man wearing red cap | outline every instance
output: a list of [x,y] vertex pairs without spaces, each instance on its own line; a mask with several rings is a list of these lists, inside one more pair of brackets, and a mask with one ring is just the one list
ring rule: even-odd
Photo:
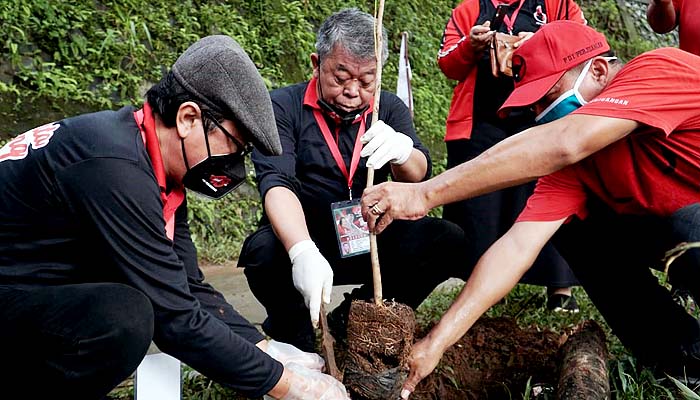
[[[507,294],[515,285],[550,237],[567,261],[588,294],[621,342],[644,364],[660,372],[697,377],[700,373],[700,324],[677,303],[648,268],[659,268],[665,252],[679,243],[700,241],[700,100],[696,93],[700,83],[700,57],[674,48],[664,48],[646,52],[623,66],[614,60],[605,37],[588,26],[558,20],[543,27],[513,55],[514,91],[499,111],[504,115],[513,107],[531,106],[543,123],[504,140],[489,151],[426,182],[414,184],[385,183],[366,190],[362,200],[363,213],[374,232],[380,232],[394,219],[419,217],[433,207],[524,182],[540,177],[534,193],[513,227],[484,254],[458,298],[431,332],[413,347],[410,364],[411,370],[402,395],[406,399],[417,383],[434,369],[444,351],[459,339],[485,311]],[[684,283],[695,298],[700,299],[700,252],[691,250],[675,260],[671,268],[671,279]],[[375,205],[386,212],[378,218],[367,211]]]

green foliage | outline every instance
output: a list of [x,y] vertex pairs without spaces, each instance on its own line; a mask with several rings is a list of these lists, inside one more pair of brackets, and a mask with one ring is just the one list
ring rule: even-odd
[[182,399],[195,400],[239,400],[247,399],[232,390],[222,386],[208,379],[194,370],[187,366],[183,365],[182,370],[182,385],[183,389],[182,394]]
[[[333,12],[345,7],[356,7],[373,14],[375,6],[374,1],[307,0],[282,2],[274,0],[247,1],[187,0],[179,2],[156,0],[150,2],[77,0],[69,2],[8,0],[0,3],[1,36],[0,71],[0,113],[13,130],[12,136],[33,126],[80,112],[132,104],[139,105],[147,88],[159,79],[180,53],[199,37],[211,34],[227,34],[239,41],[256,64],[270,89],[308,79],[311,74],[309,55],[314,51],[315,31],[322,20]],[[387,2],[384,24],[389,34],[390,60],[384,68],[382,89],[395,91],[401,31],[409,31],[417,130],[422,139],[432,148],[436,165],[444,165],[441,139],[451,93],[451,84],[440,73],[434,61],[445,19],[450,13],[453,1],[438,1],[430,5],[432,12],[427,14],[419,12],[425,5],[423,0],[396,3]],[[190,197],[192,232],[201,257],[212,262],[221,262],[237,257],[242,240],[253,228],[259,216],[260,204],[254,186],[244,195],[233,196],[216,203]],[[13,125],[7,122],[21,119],[29,122]],[[73,104],[83,104],[85,109],[76,110]],[[432,215],[441,215],[438,208]]]
[[[626,61],[646,51],[665,45],[677,45],[677,37],[673,35],[657,35],[653,33],[646,22],[645,16],[646,2],[628,2],[624,10],[620,9],[616,0],[585,0],[578,1],[590,26],[604,33],[611,47],[622,61]],[[631,32],[625,28],[624,17],[628,17],[634,24],[634,31]]]
[[[47,0],[8,0],[0,2],[0,115],[6,126],[0,127],[0,134],[11,136],[37,125],[81,112],[132,104],[139,105],[146,90],[159,79],[180,53],[198,38],[211,34],[227,34],[238,40],[258,67],[268,87],[272,89],[307,79],[311,76],[309,54],[314,51],[315,31],[326,16],[342,8],[355,7],[373,14],[377,3],[373,0],[301,0],[289,1],[267,0],[185,0],[178,2],[155,0],[145,3],[132,0],[77,0],[66,2]],[[401,32],[409,32],[409,54],[413,75],[412,86],[415,105],[415,123],[418,134],[432,151],[434,175],[445,170],[444,126],[455,81],[447,80],[437,67],[436,56],[445,23],[459,0],[408,0],[400,2],[386,2],[383,23],[388,32],[389,58],[382,75],[382,89],[395,91]],[[216,203],[190,197],[192,229],[201,258],[216,263],[236,258],[243,238],[252,231],[260,213],[260,202],[253,187],[242,195],[235,195]],[[581,0],[580,4],[591,25],[607,33],[611,44],[625,60],[643,51],[665,43],[656,36],[654,41],[634,39],[625,30],[616,0]],[[440,216],[443,210],[437,207],[429,215]]]

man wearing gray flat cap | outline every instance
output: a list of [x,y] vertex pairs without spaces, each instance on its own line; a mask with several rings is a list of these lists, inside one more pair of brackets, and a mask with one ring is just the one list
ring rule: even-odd
[[137,369],[151,343],[217,382],[251,397],[348,399],[342,383],[321,372],[324,360],[285,343],[269,341],[227,303],[221,294],[204,281],[188,228],[185,189],[216,199],[234,190],[245,178],[245,156],[253,146],[269,156],[282,153],[269,94],[257,69],[243,49],[230,37],[218,35],[201,38],[180,56],[165,77],[148,91],[143,107],[86,114],[43,125],[15,137],[0,150],[0,226],[0,351],[3,355],[0,378],[5,388],[21,388],[23,398],[100,399]]

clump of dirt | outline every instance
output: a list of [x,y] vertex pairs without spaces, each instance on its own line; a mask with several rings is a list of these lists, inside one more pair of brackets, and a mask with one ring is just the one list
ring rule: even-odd
[[344,382],[356,399],[374,399],[397,398],[403,382],[407,375],[407,361],[414,338],[416,323],[414,312],[408,305],[395,302],[386,302],[382,305],[361,301],[353,301],[350,308],[347,333],[347,356],[345,362]]
[[[479,320],[457,343],[445,352],[438,367],[418,385],[411,398],[417,400],[438,399],[442,400],[491,399],[511,399],[517,397],[524,392],[528,382],[550,388],[555,387],[559,376],[557,355],[562,339],[561,335],[552,331],[543,331],[538,328],[521,329],[512,318],[485,318]],[[423,333],[418,333],[417,337],[422,337]]]

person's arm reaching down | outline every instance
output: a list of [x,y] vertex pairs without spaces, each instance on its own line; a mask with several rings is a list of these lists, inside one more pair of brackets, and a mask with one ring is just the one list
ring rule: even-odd
[[445,351],[460,339],[477,320],[492,306],[506,295],[518,282],[522,276],[532,264],[544,245],[562,224],[563,220],[544,222],[516,222],[509,231],[490,247],[478,262],[461,292],[447,311],[427,335],[413,346],[409,359],[410,372],[402,391],[402,398],[407,398],[421,380],[433,371]]
[[295,287],[303,296],[310,313],[310,318],[314,327],[318,326],[321,301],[329,305],[333,283],[333,271],[328,262],[311,239],[307,228],[302,206],[297,197],[290,189],[282,186],[277,186],[268,190],[265,195],[264,207],[275,233],[288,252],[292,265],[292,274]]

